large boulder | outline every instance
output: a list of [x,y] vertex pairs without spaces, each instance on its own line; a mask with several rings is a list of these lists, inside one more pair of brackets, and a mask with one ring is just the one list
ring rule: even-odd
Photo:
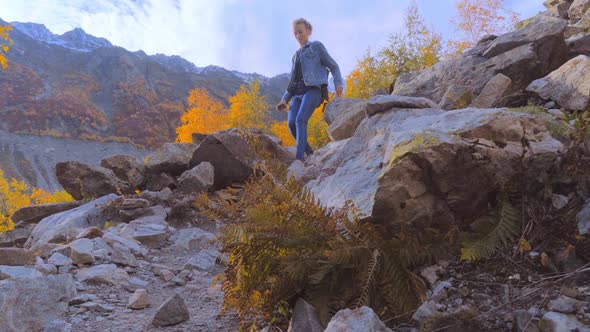
[[198,165],[183,173],[178,180],[179,188],[182,192],[187,193],[197,193],[207,191],[214,183],[214,168],[212,164],[208,162],[203,162]]
[[567,20],[540,15],[532,19],[524,28],[489,40],[483,41],[457,58],[441,62],[419,72],[413,72],[400,75],[396,81],[393,94],[428,98],[440,105],[445,109],[455,109],[464,107],[473,101],[472,97],[480,95],[488,82],[495,76],[500,73],[511,79],[512,83],[504,95],[509,95],[520,92],[533,80],[542,77],[557,68],[567,60],[567,47],[563,38],[563,32],[567,24]]
[[69,242],[75,239],[80,232],[91,226],[96,226],[101,228],[109,218],[108,217],[109,210],[108,205],[120,196],[113,194],[109,194],[74,209],[55,214],[45,218],[36,225],[30,237],[25,244],[25,246],[35,251],[41,249],[49,244],[53,244]]
[[187,307],[183,298],[178,294],[176,294],[170,298],[160,305],[156,310],[156,312],[152,320],[152,325],[159,326],[168,326],[178,324],[182,322],[186,321],[190,319],[190,315]]
[[332,141],[342,140],[351,137],[358,126],[366,116],[371,116],[377,113],[393,108],[425,108],[438,107],[435,103],[426,98],[391,95],[378,95],[366,100],[360,99],[338,98],[328,104],[325,116],[326,121],[329,122],[328,133]]
[[590,95],[590,57],[583,55],[579,55],[545,77],[534,81],[528,86],[527,91],[535,94],[544,99],[551,99],[566,109],[583,111],[589,109]]
[[99,166],[86,165],[77,161],[69,161],[67,162],[61,162],[56,165],[56,175],[59,182],[65,190],[77,200],[85,198],[94,198],[113,193],[129,193],[130,189],[129,184],[121,180],[114,174],[112,170]]
[[574,21],[575,22],[579,21],[586,13],[590,7],[590,0],[574,0],[570,7],[569,8],[569,12],[568,12],[570,20]]
[[14,223],[22,222],[29,223],[36,223],[46,217],[54,214],[72,209],[80,206],[84,202],[80,201],[75,201],[73,202],[69,202],[46,204],[23,207],[13,213],[12,217],[11,217]]
[[128,182],[133,188],[138,188],[142,186],[145,181],[144,172],[145,174],[145,166],[142,161],[138,160],[136,157],[129,155],[115,155],[101,160],[101,166],[105,168],[110,169],[115,173],[115,175],[124,181]]
[[481,93],[475,99],[471,105],[472,107],[483,108],[491,108],[495,106],[500,102],[507,92],[512,84],[512,80],[508,77],[500,73],[493,77],[484,87]]
[[[214,167],[214,189],[224,188],[233,184],[245,181],[252,173],[257,160],[257,152],[268,155],[268,156],[285,164],[293,160],[292,155],[279,145],[277,141],[266,135],[255,132],[247,132],[243,133],[235,129],[220,132],[209,135],[203,139],[196,149],[190,161],[189,167],[192,168],[203,162],[209,162]],[[258,143],[258,146],[252,146]]]
[[539,175],[551,168],[555,159],[566,150],[566,134],[572,128],[542,112],[522,112],[506,109],[469,109],[446,111],[435,109],[395,109],[365,119],[350,139],[329,144],[314,154],[306,163],[301,179],[323,204],[329,207],[342,207],[347,200],[352,200],[361,215],[385,226],[395,229],[401,221],[425,227],[433,226],[445,229],[454,225],[462,226],[486,210],[494,193],[514,181],[522,164],[530,176]]
[[95,284],[104,284],[116,286],[125,286],[128,282],[129,276],[125,270],[119,268],[114,264],[103,264],[81,269],[79,269],[75,276],[78,281],[90,283]]
[[27,249],[19,248],[0,248],[0,265],[15,266],[30,265],[34,265],[36,261],[34,252]]
[[190,143],[166,143],[151,154],[145,157],[147,172],[154,174],[167,173],[176,176],[187,170],[187,167],[196,146]]
[[543,15],[539,15],[534,18],[523,28],[498,36],[484,52],[482,55],[488,58],[501,54],[522,45],[534,42],[545,47],[548,47],[547,43],[552,43],[556,40],[563,39],[563,32],[568,24],[567,20]]
[[25,278],[9,279],[0,281],[0,329],[3,331],[42,331],[52,323],[55,319],[65,318],[67,312],[69,300],[76,296],[76,288],[71,275],[67,274],[34,278]]
[[7,232],[0,233],[0,248],[11,247],[22,247],[27,240],[30,236],[35,226],[34,224],[22,224],[15,226],[17,227]]

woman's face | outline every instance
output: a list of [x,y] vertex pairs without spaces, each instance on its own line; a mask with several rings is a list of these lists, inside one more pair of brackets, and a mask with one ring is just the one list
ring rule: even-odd
[[301,23],[300,23],[293,26],[293,31],[295,38],[298,42],[301,45],[305,44],[309,39],[310,34],[311,36],[311,31],[307,28],[305,24]]

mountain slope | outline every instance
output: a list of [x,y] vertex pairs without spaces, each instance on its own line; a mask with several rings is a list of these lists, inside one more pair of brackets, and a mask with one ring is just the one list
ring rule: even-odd
[[[106,39],[92,36],[78,28],[60,35],[54,34],[41,24],[14,22],[11,34],[14,44],[8,54],[9,68],[0,72],[0,129],[16,132],[101,140],[109,138],[129,138],[135,143],[151,147],[155,147],[175,138],[175,129],[179,123],[189,91],[196,86],[205,87],[212,96],[227,104],[227,99],[235,93],[240,86],[252,79],[260,79],[262,91],[271,103],[278,102],[289,80],[289,74],[284,74],[269,78],[256,74],[246,74],[214,66],[200,68],[179,56],[149,55],[142,51],[132,52],[113,45]],[[275,113],[273,117],[280,118],[285,114]]]

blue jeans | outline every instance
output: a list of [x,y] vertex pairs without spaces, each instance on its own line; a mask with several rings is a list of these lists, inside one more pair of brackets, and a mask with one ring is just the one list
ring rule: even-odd
[[314,111],[319,105],[321,101],[321,89],[318,87],[313,87],[302,95],[295,95],[292,99],[288,116],[288,122],[290,131],[292,135],[296,140],[297,144],[296,155],[296,159],[303,160],[306,152],[309,154],[313,153],[312,149],[309,145],[307,139],[308,138],[307,129],[308,122]]

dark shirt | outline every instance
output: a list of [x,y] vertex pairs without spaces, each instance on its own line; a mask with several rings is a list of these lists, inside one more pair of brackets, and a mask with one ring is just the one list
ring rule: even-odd
[[295,66],[295,70],[293,84],[293,95],[301,95],[306,93],[310,88],[311,87],[306,86],[303,79],[301,61],[300,57],[302,53],[304,48],[300,48],[302,49],[297,50],[296,55]]

